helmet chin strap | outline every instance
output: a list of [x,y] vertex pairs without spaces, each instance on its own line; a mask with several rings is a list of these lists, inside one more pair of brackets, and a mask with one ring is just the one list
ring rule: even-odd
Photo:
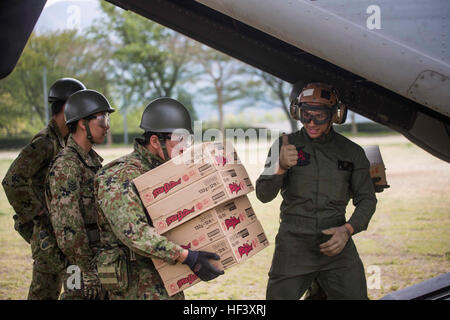
[[85,126],[87,135],[87,139],[93,144],[94,144],[93,138],[89,127],[89,121],[88,119],[84,119],[83,122]]
[[163,152],[165,162],[166,161],[170,160],[170,157],[169,157],[166,145],[165,140],[164,138],[158,137],[158,139],[159,139],[162,150]]

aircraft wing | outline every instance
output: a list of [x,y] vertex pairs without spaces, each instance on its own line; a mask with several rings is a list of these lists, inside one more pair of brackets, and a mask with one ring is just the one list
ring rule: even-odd
[[[130,10],[177,31],[233,57],[291,83],[318,81],[330,83],[339,90],[342,100],[354,111],[372,120],[387,126],[401,133],[414,143],[443,160],[450,162],[450,67],[447,52],[440,54],[419,51],[421,38],[413,45],[405,44],[386,33],[378,33],[352,20],[352,15],[344,14],[357,2],[350,3],[346,0],[323,1],[223,0],[202,0],[196,1],[174,0],[106,0],[125,9]],[[445,28],[441,28],[438,41],[446,41],[448,37],[447,29],[450,18],[450,4],[445,1],[410,1],[409,12],[420,16],[422,7],[436,6],[431,14],[439,13],[438,19]],[[376,3],[386,4],[385,13],[392,12],[392,7],[402,3],[383,0]],[[408,27],[393,25],[394,31],[404,27],[407,38]],[[365,10],[364,3],[370,4],[370,1],[358,1],[360,7]],[[406,16],[403,20],[417,18]],[[353,8],[353,17],[358,14]]]
[[20,1],[4,1],[0,2],[0,46],[1,50],[0,57],[0,80],[11,73],[14,68],[39,17],[44,7],[47,0],[22,0]]
[[[363,11],[369,8],[370,0],[319,0],[315,1],[297,0],[132,0],[106,0],[116,5],[135,12],[290,83],[318,81],[330,83],[337,88],[343,101],[352,110],[372,120],[387,126],[401,133],[411,141],[442,160],[450,162],[450,70],[448,48],[448,36],[450,4],[447,0],[426,1],[422,0],[377,1],[382,10],[382,30],[372,30],[360,22],[372,17]],[[0,24],[2,32],[0,39],[1,47],[14,42],[14,49],[2,54],[0,65],[0,79],[9,74],[16,62],[42,9],[46,0],[27,0],[17,4],[1,3]],[[402,8],[403,16],[397,18],[397,8]],[[25,18],[18,14],[19,9],[25,13]],[[22,28],[18,28],[25,19],[27,23]],[[404,21],[417,22],[408,25]],[[386,25],[383,16],[388,16]],[[433,25],[430,36],[429,25]]]

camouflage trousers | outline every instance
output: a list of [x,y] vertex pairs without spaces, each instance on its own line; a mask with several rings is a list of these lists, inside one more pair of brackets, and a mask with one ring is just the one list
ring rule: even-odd
[[43,261],[35,260],[33,264],[32,281],[29,290],[28,296],[27,300],[57,300],[60,295],[62,283],[60,275],[58,272],[48,272],[47,264]]
[[48,217],[44,215],[33,218],[33,230],[30,241],[32,256],[34,261],[33,266],[32,282],[30,286],[28,297],[29,300],[57,300],[61,291],[61,282],[60,271],[65,267],[66,263],[65,259],[58,247]]
[[111,300],[184,300],[184,295],[183,291],[172,296],[169,296],[159,275],[150,259],[138,256],[136,261],[128,261],[128,287],[120,292],[108,291],[110,301]]

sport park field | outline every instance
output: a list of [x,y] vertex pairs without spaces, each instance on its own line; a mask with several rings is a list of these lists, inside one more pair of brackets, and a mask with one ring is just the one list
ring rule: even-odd
[[[350,138],[361,145],[379,145],[387,170],[387,178],[391,188],[377,195],[378,201],[377,210],[367,230],[353,237],[364,264],[371,299],[379,299],[387,294],[444,273],[450,271],[450,169],[449,164],[434,157],[399,135]],[[242,264],[228,269],[224,275],[210,282],[198,284],[186,290],[185,294],[187,299],[232,299],[253,300],[264,299],[267,280],[274,248],[274,241],[279,225],[279,208],[281,201],[280,195],[271,203],[263,204],[257,200],[254,192],[248,195],[270,242],[270,246]],[[29,246],[13,229],[13,210],[7,201],[2,188],[0,192],[0,299],[26,299],[31,277],[32,260]],[[261,173],[269,144],[239,143],[236,146],[240,157],[247,169],[253,184]],[[97,151],[105,159],[104,164],[131,151],[130,147],[107,148],[99,147]],[[2,180],[18,151],[0,152],[0,178]],[[354,209],[350,203],[347,210],[349,216]]]

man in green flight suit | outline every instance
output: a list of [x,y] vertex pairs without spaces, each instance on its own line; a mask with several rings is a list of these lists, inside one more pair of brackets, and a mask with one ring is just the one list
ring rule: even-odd
[[65,112],[66,124],[69,128],[70,134],[66,146],[55,158],[48,172],[46,180],[46,200],[49,211],[50,219],[58,245],[67,260],[69,265],[62,273],[64,289],[61,299],[65,300],[82,299],[101,299],[105,296],[102,291],[93,259],[98,249],[100,239],[97,224],[97,214],[94,195],[94,175],[101,167],[102,158],[92,149],[93,145],[104,142],[109,126],[109,114],[114,112],[106,98],[95,90],[82,90],[71,95],[67,101]]
[[[377,202],[373,184],[369,174],[369,163],[362,148],[333,130],[332,124],[345,122],[345,113],[338,100],[337,93],[331,86],[320,83],[312,83],[307,85],[293,101],[290,109],[292,117],[303,122],[303,128],[276,141],[270,150],[265,169],[256,182],[256,195],[261,202],[268,202],[274,199],[280,190],[283,198],[280,216],[281,220],[279,232],[276,237],[275,249],[266,294],[267,299],[299,299],[309,287],[313,281],[317,281],[329,299],[367,299],[367,289],[364,268],[351,236],[366,229],[375,210]],[[345,212],[349,199],[352,198],[355,210],[347,222]]]
[[164,97],[152,101],[143,112],[140,127],[145,130],[144,139],[136,138],[133,152],[108,164],[98,172],[95,182],[95,193],[99,210],[99,222],[102,250],[96,259],[100,280],[109,293],[109,298],[114,300],[125,299],[153,300],[160,299],[184,299],[183,291],[170,298],[150,257],[157,258],[172,264],[180,262],[188,265],[199,278],[205,281],[211,280],[224,273],[212,265],[208,260],[213,259],[218,260],[219,256],[210,252],[186,250],[156,232],[147,212],[140,199],[132,180],[170,159],[174,155],[173,151],[178,151],[187,135],[192,132],[190,115],[185,107],[179,102],[173,99]]
[[84,85],[78,80],[71,78],[61,78],[52,85],[49,91],[48,100],[51,104],[52,117],[46,128],[42,129],[20,153],[10,167],[2,182],[7,198],[16,213],[13,217],[15,221],[14,227],[25,240],[31,244],[33,263],[32,280],[27,299],[34,300],[57,300],[61,290],[61,283],[60,272],[65,266],[66,261],[61,257],[61,253],[56,244],[48,217],[44,194],[44,182],[50,164],[54,157],[65,147],[68,130],[65,123],[64,112],[66,101],[70,95],[77,91],[85,89]]

